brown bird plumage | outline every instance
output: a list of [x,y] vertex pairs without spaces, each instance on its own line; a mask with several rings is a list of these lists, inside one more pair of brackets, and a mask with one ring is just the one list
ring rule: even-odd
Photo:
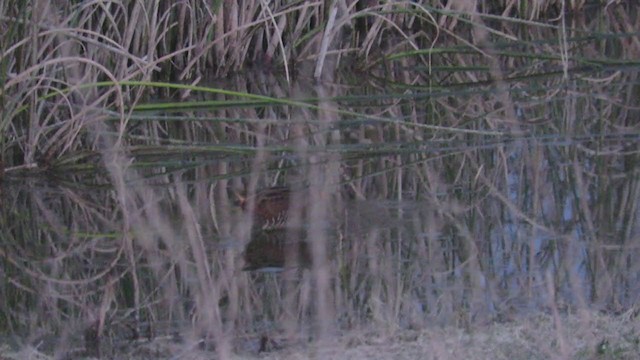
[[[256,192],[254,199],[253,220],[253,226],[250,242],[246,245],[244,253],[245,265],[242,270],[251,271],[280,271],[287,267],[308,267],[311,262],[311,256],[308,244],[304,241],[305,235],[303,229],[293,229],[287,227],[287,223],[291,197],[291,191],[288,187],[281,186],[264,189]],[[239,205],[243,210],[248,211],[248,198],[240,197]]]
[[[257,192],[254,196],[253,223],[254,228],[260,228],[264,230],[282,228],[286,226],[290,202],[291,190],[287,187],[281,186],[263,189]],[[244,211],[248,211],[248,207],[249,197],[238,196],[240,206]]]

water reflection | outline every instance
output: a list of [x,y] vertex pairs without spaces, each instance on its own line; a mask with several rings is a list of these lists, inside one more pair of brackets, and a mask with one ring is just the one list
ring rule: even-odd
[[[312,273],[311,284],[316,284],[323,275],[328,280],[328,293],[322,295],[339,326],[396,320],[403,327],[422,327],[429,323],[460,324],[510,318],[518,313],[543,310],[553,304],[567,310],[591,305],[618,313],[634,305],[638,288],[637,239],[637,169],[626,164],[629,155],[607,156],[610,162],[601,165],[583,142],[561,147],[539,145],[534,141],[432,157],[411,165],[396,167],[399,156],[340,161],[341,172],[351,174],[350,181],[325,193],[312,184],[297,187],[295,219],[291,220],[290,194],[282,187],[256,192],[253,213],[237,203],[224,180],[211,183],[206,175],[220,165],[205,165],[193,173],[190,185],[168,181],[160,186],[127,186],[124,200],[118,190],[78,184],[74,187],[30,180],[25,184],[9,181],[4,184],[2,214],[2,252],[4,287],[4,317],[27,326],[23,318],[47,319],[47,327],[66,328],[71,339],[85,329],[97,329],[91,338],[103,337],[115,323],[128,323],[128,338],[161,332],[174,333],[211,305],[220,309],[220,319],[209,318],[193,336],[202,336],[212,321],[235,325],[239,331],[249,331],[255,322],[291,320],[290,305],[297,317],[315,318],[309,295],[286,297],[286,292],[302,291],[285,277],[276,276],[265,282],[264,275],[250,275],[239,270],[299,267]],[[379,177],[356,176],[358,171],[384,169],[390,164],[392,168]],[[50,315],[54,303],[65,308],[68,315]],[[315,265],[313,260],[319,248],[326,262]],[[284,225],[290,220],[302,224],[297,228]]]
[[283,229],[275,230],[263,230],[252,234],[251,239],[245,247],[243,255],[245,263],[243,271],[273,271],[278,272],[286,269],[299,267],[310,268],[312,264],[312,257],[309,245],[306,240],[306,235],[299,231]]

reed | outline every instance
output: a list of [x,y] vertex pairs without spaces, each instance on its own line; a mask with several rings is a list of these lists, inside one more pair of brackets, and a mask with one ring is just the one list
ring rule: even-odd
[[[92,1],[75,4],[40,2],[2,4],[0,124],[4,175],[0,213],[2,276],[8,280],[0,290],[1,331],[26,333],[33,344],[45,338],[43,352],[62,354],[72,351],[67,344],[82,342],[102,357],[136,351],[121,344],[179,332],[182,349],[213,348],[222,359],[248,347],[237,339],[267,339],[264,343],[329,343],[338,331],[352,331],[395,340],[401,331],[429,329],[434,324],[472,330],[487,323],[515,318],[519,309],[543,305],[549,311],[558,345],[535,343],[545,352],[567,357],[582,351],[560,324],[562,313],[584,314],[594,303],[613,313],[637,311],[638,195],[637,67],[640,44],[634,32],[636,9],[629,4],[599,4],[610,12],[599,17],[578,16],[591,9],[582,1],[548,2],[497,1],[439,2],[253,2],[233,3],[139,1],[128,5]],[[234,204],[236,189],[254,194],[283,184],[300,189],[287,205],[291,223],[304,225],[304,257],[313,257],[310,265],[279,275],[242,272],[244,247],[252,242],[254,214]],[[602,341],[578,327],[575,333],[592,344]],[[432,347],[444,355],[443,345],[431,340]],[[38,329],[61,334],[60,342]]]
[[[3,79],[2,110],[3,147],[10,166],[46,165],[64,154],[96,147],[84,130],[91,122],[105,120],[104,114],[95,114],[97,109],[110,109],[119,120],[113,129],[122,137],[126,133],[129,110],[155,93],[167,93],[161,89],[142,83],[117,86],[125,81],[166,81],[197,84],[206,73],[223,76],[252,67],[284,71],[288,80],[300,72],[295,68],[314,68],[316,78],[324,71],[329,75],[332,66],[377,73],[389,62],[422,68],[430,84],[443,84],[436,78],[431,80],[433,70],[452,63],[464,64],[463,54],[470,53],[482,57],[488,53],[483,44],[470,44],[465,35],[473,29],[481,30],[492,44],[501,39],[518,46],[527,39],[486,25],[493,20],[527,25],[528,31],[556,31],[565,45],[550,54],[546,51],[506,55],[515,61],[521,56],[531,56],[543,60],[547,55],[562,60],[566,47],[579,40],[569,34],[566,22],[548,24],[545,19],[567,16],[589,10],[583,1],[562,2],[563,6],[554,1],[521,2],[517,1],[468,1],[442,8],[438,1],[402,2],[380,5],[373,2],[359,2],[354,7],[344,2],[329,3],[323,2],[273,3],[267,7],[264,2],[220,3],[185,2],[168,5],[145,0],[128,6],[87,1],[80,4],[59,4],[43,0],[33,4],[11,3],[3,4],[2,75]],[[451,78],[457,83],[479,80],[466,78],[459,72]],[[93,84],[106,80],[113,83],[86,88],[86,84]],[[451,41],[463,46],[446,50]],[[624,14],[623,6],[614,6],[614,11]],[[448,51],[452,56],[433,56]]]

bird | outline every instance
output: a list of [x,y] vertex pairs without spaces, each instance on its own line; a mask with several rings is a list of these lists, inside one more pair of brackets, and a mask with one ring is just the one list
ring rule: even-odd
[[[257,191],[252,197],[254,199],[253,218],[253,227],[265,230],[279,229],[285,227],[288,219],[288,213],[290,204],[291,192],[290,188],[286,186],[275,186]],[[238,203],[242,210],[246,212],[249,211],[249,197],[237,194],[238,199]]]
[[[253,225],[250,236],[250,240],[245,247],[243,255],[245,264],[242,271],[278,272],[290,267],[295,268],[300,266],[308,268],[311,263],[310,247],[305,240],[306,236],[304,229],[291,227],[287,224],[289,215],[292,192],[288,186],[277,186],[258,190],[253,197],[254,201],[253,214]],[[238,196],[239,200],[239,205],[245,212],[250,210],[248,207],[249,197]]]

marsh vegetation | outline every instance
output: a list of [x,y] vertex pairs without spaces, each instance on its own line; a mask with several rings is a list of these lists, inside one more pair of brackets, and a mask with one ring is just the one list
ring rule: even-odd
[[[0,78],[0,264],[0,358],[199,358],[249,356],[341,358],[596,358],[631,359],[639,357],[640,219],[640,43],[637,6],[625,1],[420,1],[124,2],[9,2],[0,3]],[[287,216],[275,230],[256,225],[261,190],[283,186],[296,190],[287,198]],[[267,255],[281,250],[263,246],[272,237],[285,244],[304,239],[292,253],[301,257],[249,266],[247,252]],[[293,265],[278,273],[247,271],[275,265]]]

